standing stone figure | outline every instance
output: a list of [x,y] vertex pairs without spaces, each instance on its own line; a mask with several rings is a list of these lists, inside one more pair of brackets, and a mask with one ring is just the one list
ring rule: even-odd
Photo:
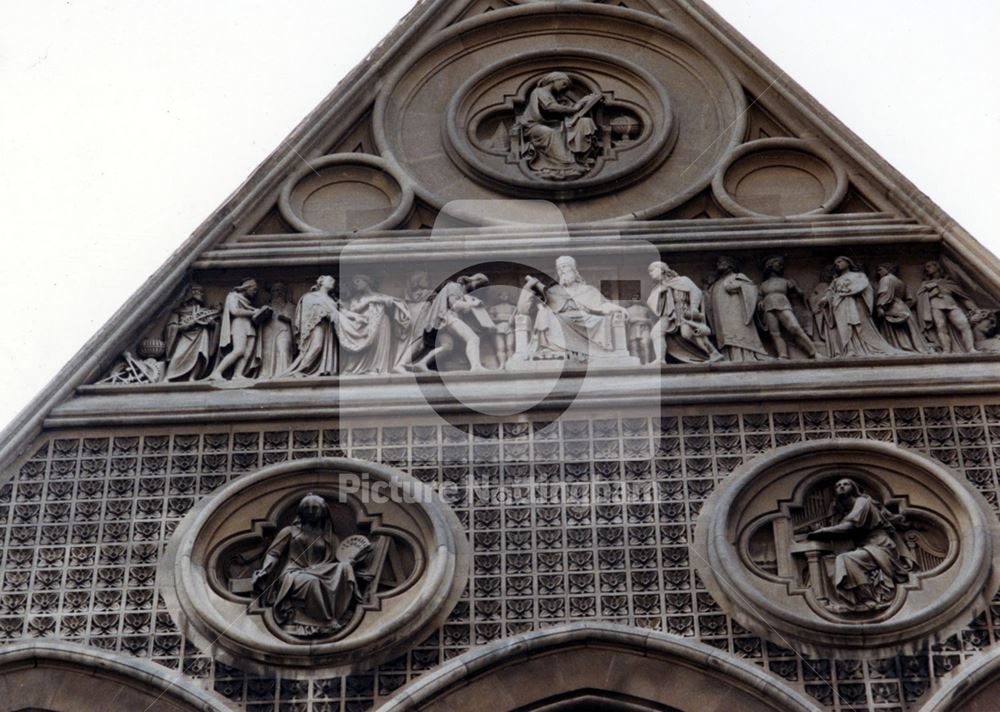
[[567,73],[555,71],[542,76],[530,93],[527,103],[514,128],[521,136],[521,158],[526,158],[529,169],[538,176],[553,180],[566,180],[584,175],[592,168],[594,161],[592,152],[599,129],[594,119],[588,115],[603,98],[602,94],[592,93],[575,102],[567,100],[566,93],[572,83]]
[[272,313],[271,317],[261,328],[262,351],[259,378],[263,379],[274,378],[287,372],[294,358],[294,336],[293,331],[294,305],[290,302],[288,286],[281,282],[274,282],[270,288],[269,306]]
[[917,310],[918,318],[931,341],[944,353],[975,352],[974,339],[966,311],[974,311],[977,307],[960,286],[946,274],[939,261],[928,261],[924,266],[924,279],[917,293]]
[[421,322],[421,315],[434,299],[434,292],[429,286],[429,278],[426,271],[416,271],[408,276],[403,298],[405,304],[410,315],[410,320],[407,326],[399,325],[400,329],[396,353],[394,370],[398,372],[404,371],[410,360],[415,348],[419,347],[423,342],[423,332],[418,333],[417,329]]
[[737,271],[736,260],[727,256],[721,256],[717,261],[716,279],[707,291],[707,317],[720,349],[730,362],[768,360],[769,356],[760,339],[755,320],[759,295],[756,285],[745,275]]
[[369,552],[364,549],[339,552],[341,543],[335,533],[332,512],[323,497],[309,493],[298,503],[296,520],[279,532],[269,546],[262,567],[254,572],[252,579],[254,590],[262,604],[271,608],[276,622],[287,632],[298,637],[313,637],[331,635],[341,629],[350,619],[362,597],[354,566]]
[[815,346],[804,330],[792,306],[791,297],[802,298],[803,294],[794,280],[784,277],[785,264],[784,257],[773,256],[765,260],[763,268],[764,280],[760,286],[760,299],[758,308],[779,358],[785,360],[790,358],[785,333],[789,335],[797,346],[811,359],[818,358]]
[[347,306],[350,311],[363,317],[365,322],[362,336],[354,349],[345,351],[341,374],[384,374],[395,370],[396,344],[393,337],[394,326],[407,327],[410,321],[410,313],[403,301],[385,294],[376,292],[372,287],[373,278],[365,273],[352,276],[352,294]]
[[515,350],[515,341],[514,322],[517,312],[508,292],[505,290],[500,292],[497,303],[490,307],[488,311],[496,326],[496,330],[494,338],[496,352],[499,368],[503,369]]
[[627,329],[630,355],[639,358],[642,364],[651,363],[654,359],[651,337],[652,320],[650,311],[646,304],[641,301],[641,295],[637,292],[631,295],[631,302],[627,308],[628,318]]
[[834,328],[831,314],[825,299],[829,289],[830,284],[836,276],[836,271],[833,265],[829,264],[822,269],[819,280],[809,295],[806,300],[812,318],[810,323],[804,324],[804,328],[812,340],[818,353],[826,357],[831,357],[830,346],[827,340],[828,335]]
[[338,373],[338,352],[341,343],[351,344],[363,339],[364,318],[358,315],[342,309],[332,295],[336,282],[332,276],[324,275],[319,277],[310,291],[301,297],[297,305],[294,318],[294,330],[298,340],[299,354],[290,366],[287,376],[330,376]]
[[264,322],[270,315],[270,308],[266,306],[258,308],[254,306],[253,301],[260,289],[255,279],[246,279],[226,296],[222,317],[220,339],[220,354],[225,354],[218,362],[210,377],[212,379],[224,379],[231,369],[233,378],[253,378],[259,369],[262,351],[260,340],[257,335],[258,325]]
[[660,261],[651,263],[648,270],[655,285],[647,300],[647,304],[657,320],[651,328],[651,337],[657,363],[665,362],[665,353],[683,363],[702,363],[722,360],[723,356],[710,341],[711,330],[705,320],[703,293],[691,279],[680,275]]
[[191,284],[183,303],[170,315],[164,331],[165,354],[167,361],[165,381],[196,381],[207,375],[211,367],[211,361],[216,349],[216,325],[220,316],[220,310],[204,307],[204,289],[199,284]]
[[907,286],[899,276],[899,268],[897,264],[887,263],[878,266],[877,270],[878,282],[876,298],[876,313],[881,321],[883,335],[888,343],[900,351],[926,353],[930,350],[922,334],[916,318],[910,307],[912,303]]
[[875,326],[873,316],[875,300],[874,291],[866,275],[847,256],[839,256],[834,261],[836,276],[830,284],[827,294],[821,302],[827,305],[833,326],[827,337],[831,357],[890,355],[897,351],[886,342]]
[[836,554],[833,572],[834,591],[838,600],[827,603],[827,609],[838,613],[876,611],[889,607],[895,598],[897,587],[908,580],[909,574],[917,565],[906,554],[907,548],[900,538],[896,528],[905,525],[904,517],[890,512],[879,501],[863,493],[858,483],[849,478],[837,480],[828,518],[830,524],[807,534],[807,539],[825,541],[845,541],[851,544],[845,552]]
[[472,292],[489,284],[489,280],[483,273],[470,276],[461,276],[456,280],[445,284],[428,307],[421,315],[421,320],[416,329],[424,337],[411,354],[409,369],[418,372],[429,372],[431,361],[446,356],[454,349],[456,339],[464,344],[466,357],[471,371],[481,371],[485,369],[481,362],[481,340],[478,332],[483,330],[491,332],[496,328],[480,299],[472,296]]

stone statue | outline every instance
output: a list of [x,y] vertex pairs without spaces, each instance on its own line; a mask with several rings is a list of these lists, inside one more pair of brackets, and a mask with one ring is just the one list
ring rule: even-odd
[[997,313],[984,309],[977,309],[968,316],[973,331],[975,347],[979,351],[1000,353],[1000,335],[998,335],[998,322]]
[[906,285],[899,276],[899,265],[891,263],[878,265],[877,274],[879,279],[876,296],[876,313],[881,321],[882,333],[888,343],[900,351],[920,353],[928,353],[930,349],[923,336],[916,318],[911,309],[913,303]]
[[290,366],[287,375],[300,377],[305,376],[329,376],[338,373],[338,353],[341,343],[356,343],[364,338],[365,318],[341,308],[332,295],[336,282],[332,276],[324,275],[319,277],[310,291],[301,297],[296,307],[293,325],[298,342],[299,354]]
[[335,533],[332,514],[326,501],[318,495],[308,493],[298,504],[296,517],[292,524],[281,529],[269,546],[261,568],[254,572],[252,579],[254,591],[262,605],[271,609],[275,620],[282,629],[294,636],[308,638],[326,636],[336,633],[349,621],[362,597],[362,586],[355,574],[355,568],[372,550],[364,537],[353,536],[341,543]]
[[839,256],[833,261],[836,275],[830,284],[826,296],[820,300],[821,306],[826,306],[833,328],[826,334],[831,357],[862,356],[881,356],[896,353],[895,349],[887,343],[875,326],[873,316],[875,301],[874,291],[867,277],[849,257]]
[[928,261],[924,266],[924,280],[917,292],[917,312],[918,318],[928,336],[928,340],[937,345],[938,349],[945,353],[973,352],[976,350],[972,331],[966,312],[977,309],[976,305],[959,285],[946,274],[940,262],[936,261]]
[[579,273],[575,259],[569,256],[562,256],[556,259],[557,283],[547,288],[535,277],[527,277],[517,304],[518,316],[529,317],[534,313],[531,340],[526,349],[529,356],[545,359],[574,359],[584,362],[596,355],[611,355],[620,350],[627,356],[626,337],[622,328],[620,345],[615,340],[613,317],[617,316],[623,326],[627,318],[627,310],[605,298],[598,289],[588,284]]
[[828,518],[829,525],[818,528],[806,535],[809,540],[849,543],[845,550],[835,554],[832,579],[834,599],[824,605],[834,613],[877,611],[889,607],[895,599],[897,586],[907,581],[916,564],[907,554],[908,548],[899,535],[897,528],[905,525],[905,517],[890,512],[877,500],[863,492],[857,482],[849,478],[837,480]]
[[150,384],[159,382],[164,376],[164,364],[154,358],[141,358],[134,355],[129,351],[124,351],[119,360],[115,363],[107,376],[96,382],[102,384],[127,385],[136,384]]
[[779,359],[787,360],[790,358],[788,344],[785,338],[786,333],[790,336],[795,344],[811,359],[818,358],[815,346],[804,330],[792,304],[792,298],[802,299],[803,294],[795,281],[784,276],[785,264],[784,257],[772,256],[765,260],[763,268],[764,279],[760,286],[760,299],[758,308]]
[[520,135],[522,159],[526,159],[528,168],[537,176],[551,180],[564,180],[580,177],[590,171],[595,162],[593,153],[598,139],[599,128],[590,114],[605,98],[600,93],[591,93],[574,102],[566,95],[572,84],[570,77],[562,71],[553,71],[541,77],[531,91],[526,105],[514,127],[514,133]]
[[690,279],[680,275],[659,260],[649,265],[649,274],[655,284],[646,302],[657,320],[652,326],[651,337],[657,363],[664,363],[666,354],[679,361],[686,363],[712,362],[722,360],[723,356],[710,341],[711,330],[705,319],[703,291]]
[[363,334],[353,349],[345,350],[341,374],[384,374],[395,370],[396,344],[394,337],[394,326],[408,327],[410,322],[410,312],[402,300],[374,291],[372,277],[365,274],[357,274],[352,277],[352,294],[348,304],[349,311],[365,319]]
[[515,341],[514,322],[517,312],[508,292],[505,290],[500,292],[497,303],[490,307],[488,311],[496,326],[494,341],[499,368],[503,369],[515,350]]
[[736,260],[727,256],[718,257],[715,280],[707,291],[707,310],[708,322],[712,329],[721,351],[729,360],[734,362],[768,360],[769,356],[760,339],[755,319],[759,295],[756,285],[745,275],[738,271]]
[[294,358],[294,336],[293,332],[294,304],[290,301],[288,286],[281,282],[275,282],[270,287],[269,307],[272,313],[271,317],[261,328],[262,352],[259,379],[267,379],[277,377],[287,372]]
[[199,380],[208,374],[216,348],[217,333],[216,326],[221,314],[218,309],[204,307],[204,289],[199,284],[190,284],[184,302],[170,315],[164,330],[165,352],[167,363],[164,380],[174,382]]
[[408,277],[403,298],[410,315],[410,323],[406,326],[399,324],[399,335],[396,352],[395,365],[394,371],[404,371],[410,360],[415,348],[419,348],[423,341],[423,332],[417,333],[417,327],[421,320],[421,315],[434,299],[434,291],[430,288],[427,271],[418,271],[413,273]]
[[822,269],[819,280],[806,300],[812,319],[803,324],[803,328],[810,337],[818,353],[826,357],[831,357],[830,346],[827,342],[827,336],[833,329],[832,315],[826,304],[825,298],[829,289],[829,285],[836,276],[836,271],[833,265],[829,264]]
[[255,307],[253,302],[259,290],[256,280],[247,278],[228,294],[224,303],[220,336],[220,355],[224,354],[209,377],[211,379],[224,379],[231,370],[232,378],[253,378],[259,370],[262,351],[261,341],[258,337],[258,327],[270,317],[271,311],[269,307]]
[[411,354],[407,368],[417,372],[429,372],[431,362],[446,356],[454,349],[456,340],[464,344],[464,352],[471,371],[481,371],[486,369],[481,362],[481,339],[479,333],[484,331],[493,334],[495,326],[482,302],[470,293],[489,284],[489,280],[483,273],[470,276],[463,276],[444,285],[421,315],[415,331],[423,337]]
[[651,363],[654,359],[651,336],[652,316],[646,304],[642,302],[640,293],[636,292],[631,295],[631,300],[627,308],[628,319],[627,332],[628,333],[629,353],[634,357],[638,358],[642,364]]

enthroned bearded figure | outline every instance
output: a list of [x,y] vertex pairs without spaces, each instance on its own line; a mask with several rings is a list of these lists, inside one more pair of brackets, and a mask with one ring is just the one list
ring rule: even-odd
[[612,327],[612,316],[619,313],[623,321],[629,317],[626,309],[610,301],[596,288],[588,284],[579,273],[575,260],[567,255],[556,259],[557,284],[545,288],[536,278],[528,277],[518,301],[517,314],[528,317],[534,312],[531,340],[528,349],[529,355],[553,358],[572,358],[583,361],[598,354],[609,355],[615,351]]

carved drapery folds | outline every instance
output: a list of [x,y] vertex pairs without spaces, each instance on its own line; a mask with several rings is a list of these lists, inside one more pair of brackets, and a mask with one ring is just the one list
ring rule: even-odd
[[253,671],[278,670],[291,677],[320,672],[334,674],[366,669],[404,651],[446,618],[465,584],[469,569],[468,543],[456,517],[434,492],[405,474],[377,465],[347,459],[325,458],[275,465],[235,481],[198,505],[180,524],[160,565],[163,592],[171,612],[189,637],[231,664]]
[[699,517],[696,539],[700,571],[710,591],[741,624],[778,643],[811,654],[875,656],[913,649],[931,639],[943,638],[986,606],[1000,582],[995,565],[998,525],[987,504],[959,476],[923,456],[883,443],[869,441],[823,440],[783,448],[749,463],[713,495]]
[[923,281],[905,280],[897,263],[881,262],[873,270],[852,257],[838,256],[818,271],[817,281],[809,288],[786,274],[790,266],[783,255],[760,256],[756,277],[734,255],[721,255],[701,278],[680,274],[665,261],[651,263],[646,275],[629,275],[635,287],[612,300],[582,276],[573,256],[557,257],[549,274],[530,272],[517,292],[512,272],[459,274],[433,286],[421,270],[393,279],[396,285],[381,287],[370,273],[351,274],[345,286],[329,275],[320,276],[311,286],[291,287],[280,279],[264,286],[250,277],[229,288],[219,306],[206,304],[206,288],[191,283],[159,331],[150,332],[122,356],[98,382],[113,385],[382,375],[433,370],[531,370],[554,364],[637,365],[823,359],[876,359],[973,352],[1000,353],[996,311],[981,308],[971,295],[980,293],[965,285],[937,259],[922,264]]

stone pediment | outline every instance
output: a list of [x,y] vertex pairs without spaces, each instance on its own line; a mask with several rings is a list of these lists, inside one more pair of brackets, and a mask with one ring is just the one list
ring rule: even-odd
[[[6,434],[4,457],[16,455],[40,428],[99,422],[155,422],[196,417],[207,408],[225,408],[236,417],[260,417],[263,403],[277,411],[335,415],[347,396],[360,409],[370,402],[400,408],[411,391],[448,405],[463,387],[484,402],[510,397],[503,383],[542,381],[556,370],[560,384],[539,383],[524,402],[535,408],[554,392],[579,393],[572,381],[593,366],[606,376],[585,389],[596,400],[623,393],[619,382],[674,384],[649,397],[694,402],[740,392],[751,398],[821,397],[849,387],[870,394],[890,381],[908,393],[924,390],[933,371],[933,388],[991,389],[1000,342],[993,319],[1000,295],[998,261],[713,12],[698,0],[627,0],[621,3],[429,0],[420,4],[317,108],[66,368]],[[490,280],[462,321],[479,334],[477,354],[457,331],[436,357],[416,352],[424,335],[442,331],[418,317],[446,287],[479,274]],[[548,319],[562,308],[557,261],[573,256],[577,283],[599,319]],[[323,309],[362,314],[350,352],[334,366],[321,342],[337,330]],[[560,217],[541,226],[523,215],[523,200],[540,201]],[[649,331],[674,308],[682,326],[666,335]]]

